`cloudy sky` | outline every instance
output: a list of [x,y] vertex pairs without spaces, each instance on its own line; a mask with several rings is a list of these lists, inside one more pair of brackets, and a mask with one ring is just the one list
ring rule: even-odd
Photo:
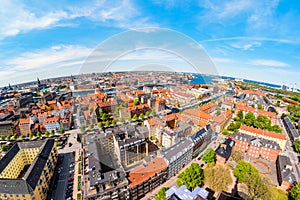
[[[197,45],[202,48],[198,61],[203,59],[205,53],[212,61],[218,74],[250,79],[280,84],[296,83],[300,87],[300,22],[300,3],[296,0],[288,0],[284,1],[274,0],[233,0],[229,1],[219,0],[200,0],[196,1],[172,0],[145,0],[141,1],[125,0],[117,1],[111,0],[71,1],[63,0],[59,1],[13,0],[1,0],[0,17],[0,86],[24,82],[51,77],[81,73],[86,63],[94,62],[107,58],[112,59],[111,55],[118,55],[117,62],[110,63],[108,70],[114,70],[139,69],[149,65],[165,66],[176,71],[190,71],[188,65],[198,65],[202,63],[197,61],[197,50],[192,56],[192,61],[184,55],[188,47],[199,49]],[[134,43],[129,51],[121,45],[122,41],[113,38],[125,32],[148,27],[163,28],[171,31],[176,36],[144,38],[145,41],[137,40],[128,40],[123,43]],[[148,41],[159,39],[163,38],[160,43],[155,43],[157,49],[147,49]],[[180,39],[176,34],[184,35],[188,40]],[[104,45],[107,49],[101,48],[108,40],[110,45]],[[197,66],[204,69],[207,65]],[[170,46],[174,42],[176,49]],[[147,29],[150,33],[152,29]]]

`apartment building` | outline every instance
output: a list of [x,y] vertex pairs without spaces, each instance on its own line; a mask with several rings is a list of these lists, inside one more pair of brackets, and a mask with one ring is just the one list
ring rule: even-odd
[[167,170],[168,166],[164,158],[158,158],[146,157],[143,161],[143,165],[139,166],[131,171],[130,171],[128,176],[130,191],[130,196],[131,200],[136,200],[142,198],[146,194],[163,183],[167,180]]
[[178,172],[192,160],[193,148],[193,143],[190,139],[182,138],[178,143],[166,149],[164,148],[159,150],[158,153],[158,157],[163,157],[166,161],[168,165],[168,179],[178,174]]
[[280,152],[280,147],[276,142],[269,140],[261,138],[259,138],[249,135],[241,133],[235,133],[232,136],[232,140],[234,140],[235,142],[234,150],[235,149],[239,151],[246,152],[249,157],[256,158],[260,158],[276,162],[278,156]]
[[288,117],[286,117],[282,120],[284,125],[284,126],[287,132],[292,143],[296,140],[294,139],[299,139],[300,137],[299,133],[295,126],[292,123]]
[[32,200],[45,200],[47,197],[47,193],[49,190],[50,181],[53,175],[55,167],[57,160],[58,153],[53,139],[48,139],[50,140],[24,142],[16,143],[5,155],[0,161],[0,185],[3,187],[0,187],[0,199]]
[[296,179],[295,175],[293,171],[292,164],[290,160],[287,156],[281,155],[279,155],[277,161],[276,160],[277,173],[279,185],[282,189],[287,190],[289,190],[296,181]]
[[233,148],[235,144],[235,141],[231,139],[227,139],[217,148],[216,153],[216,155],[217,163],[222,164],[224,164],[229,158],[231,154]]
[[283,134],[272,132],[265,130],[259,129],[252,127],[247,126],[242,124],[239,130],[241,134],[242,133],[256,137],[265,139],[270,140],[275,142],[279,145],[281,150],[284,150],[285,148],[287,139],[285,135]]

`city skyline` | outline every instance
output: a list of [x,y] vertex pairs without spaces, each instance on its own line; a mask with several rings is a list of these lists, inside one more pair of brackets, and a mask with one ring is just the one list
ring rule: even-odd
[[[42,2],[24,2],[14,0],[2,2],[0,18],[0,49],[2,53],[0,57],[0,86],[6,86],[10,83],[14,84],[36,80],[37,75],[42,79],[79,73],[82,64],[98,45],[109,38],[128,30],[149,27],[167,28],[183,34],[197,42],[203,48],[214,63],[219,75],[223,75],[273,83],[281,85],[284,81],[287,85],[296,83],[299,88],[299,80],[300,70],[298,66],[300,59],[299,47],[300,41],[298,37],[300,26],[296,21],[300,14],[299,7],[291,1],[265,1],[259,2],[247,0],[243,1],[224,1],[218,3],[214,1],[189,1],[185,2],[167,1],[145,1],[141,2],[124,0],[125,1],[98,1],[86,2],[76,1],[71,4],[65,1],[58,5],[50,1]],[[116,66],[116,71],[135,66],[157,63],[152,61],[167,60],[171,62],[163,65],[168,65],[179,71],[184,66],[175,55],[148,50],[131,53],[120,59]]]

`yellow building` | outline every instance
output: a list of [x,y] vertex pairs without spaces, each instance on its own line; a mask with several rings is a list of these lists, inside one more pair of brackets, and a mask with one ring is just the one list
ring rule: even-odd
[[14,200],[42,200],[46,199],[51,179],[54,172],[55,167],[57,160],[58,153],[54,143],[53,138],[48,140],[38,141],[22,142],[16,143],[7,153],[0,161],[0,199]]

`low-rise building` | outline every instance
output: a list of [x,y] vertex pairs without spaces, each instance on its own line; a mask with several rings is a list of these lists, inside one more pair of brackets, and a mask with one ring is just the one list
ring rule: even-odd
[[167,170],[168,166],[164,159],[165,158],[157,158],[145,157],[143,165],[139,166],[131,171],[130,172],[128,176],[129,183],[130,189],[130,197],[132,200],[136,200],[141,198],[146,194],[163,183],[167,180]]
[[56,149],[55,144],[53,139],[48,139],[50,140],[45,140],[25,142],[16,143],[5,155],[0,161],[0,199],[15,199],[40,200],[44,200],[47,198],[47,194],[49,190],[50,182],[54,172],[55,167],[57,160],[58,153]]
[[300,137],[299,133],[295,126],[292,123],[288,117],[286,117],[282,120],[284,125],[284,126],[287,132],[292,143],[296,140],[294,139],[299,139]]
[[285,135],[280,133],[272,132],[265,130],[259,129],[252,127],[247,126],[245,125],[241,125],[240,129],[238,130],[242,133],[250,135],[261,138],[273,141],[277,143],[280,147],[281,150],[284,150],[285,148],[287,139]]
[[261,158],[275,162],[280,152],[280,148],[278,144],[275,142],[270,140],[259,138],[249,135],[241,133],[235,133],[231,136],[233,141],[234,139],[235,143],[234,149],[236,149],[239,151],[246,152],[249,157],[256,158]]
[[27,137],[31,132],[31,123],[32,123],[30,118],[29,117],[27,118],[21,118],[19,121],[19,123],[20,133]]
[[281,155],[279,155],[277,160],[276,163],[278,180],[279,184],[282,189],[286,190],[290,189],[295,182],[296,182],[296,178],[294,173],[293,171],[292,164],[290,160],[287,156]]
[[11,135],[12,136],[15,132],[15,124],[12,120],[8,120],[6,121],[0,121],[0,135],[3,136]]
[[224,142],[220,145],[216,151],[216,155],[217,163],[222,164],[224,164],[229,158],[231,154],[232,150],[232,148],[233,148],[235,144],[234,140],[230,139],[226,139],[225,142]]
[[192,160],[193,148],[193,142],[188,139],[184,138],[182,138],[178,143],[166,149],[165,148],[161,149],[157,152],[159,157],[163,157],[166,161],[168,165],[168,179],[178,174],[178,172]]
[[56,132],[58,132],[59,131],[61,127],[60,123],[59,118],[58,116],[53,116],[55,117],[50,117],[45,119],[44,122],[45,127],[48,132],[51,132],[52,130]]
[[202,109],[199,108],[197,109],[188,109],[183,111],[181,117],[182,115],[182,119],[187,121],[190,120],[196,125],[198,125],[204,127],[210,122],[211,118],[212,117],[208,114],[200,110]]

